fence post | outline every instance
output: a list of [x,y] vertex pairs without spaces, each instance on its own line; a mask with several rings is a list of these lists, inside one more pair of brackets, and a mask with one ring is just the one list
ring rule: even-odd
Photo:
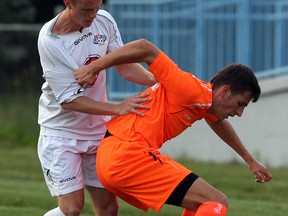
[[250,65],[250,37],[250,0],[242,0],[244,1],[239,1],[239,4],[237,8],[236,25],[236,54],[236,61],[239,63]]
[[[283,39],[284,32],[284,18],[282,10],[284,8],[284,4],[281,2],[277,3],[275,3],[275,33],[274,38],[275,43],[274,54],[274,68],[277,68],[282,66],[282,64],[283,58],[282,60],[283,49],[284,37]],[[283,19],[281,19],[282,17]]]
[[204,18],[204,13],[203,0],[196,0],[196,42],[195,47],[196,45],[195,60],[195,71],[196,71],[195,75],[200,78],[203,79],[204,69],[205,55],[204,51],[205,47],[205,30],[204,25],[205,27]]

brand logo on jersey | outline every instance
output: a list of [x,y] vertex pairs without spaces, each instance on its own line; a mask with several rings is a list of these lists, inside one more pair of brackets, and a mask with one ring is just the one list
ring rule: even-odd
[[98,34],[94,36],[93,44],[94,42],[94,44],[98,44],[100,46],[104,45],[106,40],[107,40],[107,36],[106,35],[102,35]]
[[82,35],[79,39],[74,42],[74,45],[78,45],[79,44],[84,40],[93,35],[92,32],[89,32],[89,33]]
[[54,183],[52,177],[50,173],[50,169],[48,169],[44,168],[44,171],[46,175],[48,180],[52,182],[52,185]]
[[81,87],[82,88],[77,89],[79,90],[74,91],[74,95],[76,95],[82,93],[85,89]]
[[190,115],[189,114],[185,114],[185,118],[189,121],[193,120],[192,119]]
[[[100,59],[100,56],[96,54],[91,54],[93,55],[89,55],[86,59],[85,58],[84,65],[88,65],[92,62],[96,60]],[[80,93],[84,92],[85,89],[81,87],[82,88],[77,89],[79,90],[74,91],[74,95],[80,94]],[[87,88],[94,86],[92,85]],[[98,75],[96,78],[97,80]]]

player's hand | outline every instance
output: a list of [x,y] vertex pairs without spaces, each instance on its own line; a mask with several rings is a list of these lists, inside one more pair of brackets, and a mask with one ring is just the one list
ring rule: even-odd
[[141,93],[143,94],[138,94],[128,98],[124,100],[124,101],[117,105],[118,112],[117,112],[119,116],[121,116],[129,113],[133,113],[140,116],[144,116],[144,113],[140,111],[140,109],[149,110],[150,108],[150,106],[144,105],[142,103],[151,101],[153,99],[147,96],[151,95],[148,93]]
[[100,71],[99,69],[98,73],[95,73],[95,68],[93,68],[93,71],[90,65],[85,65],[79,68],[75,71],[75,76],[76,80],[81,87],[85,89],[90,86],[94,84],[97,79],[98,75],[98,74]]
[[256,160],[255,160],[250,164],[248,165],[251,171],[254,173],[255,177],[255,181],[259,183],[263,183],[268,182],[272,179],[272,175],[267,168],[267,167]]

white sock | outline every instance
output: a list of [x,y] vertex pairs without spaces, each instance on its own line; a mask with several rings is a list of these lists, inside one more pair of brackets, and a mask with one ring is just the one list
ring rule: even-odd
[[51,210],[47,212],[44,216],[65,216],[63,212],[61,211],[59,207],[56,208]]

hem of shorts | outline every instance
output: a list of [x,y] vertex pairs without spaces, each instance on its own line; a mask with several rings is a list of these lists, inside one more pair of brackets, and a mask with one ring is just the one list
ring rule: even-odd
[[166,202],[169,197],[173,192],[175,189],[180,183],[182,181],[186,178],[187,175],[190,175],[188,174],[192,172],[191,171],[184,176],[181,176],[181,178],[179,178],[177,184],[176,184],[168,190],[166,194],[165,193],[165,198],[167,195],[167,198],[157,205],[156,204],[156,208],[152,208],[155,212],[159,212]]
[[144,207],[137,206],[139,207],[132,205],[134,207],[145,212],[149,212],[147,211],[151,208],[148,206],[142,206]]
[[94,184],[94,186],[91,182],[91,184],[89,183],[85,183],[84,187],[85,186],[93,187],[98,188],[102,188],[100,189],[106,188],[100,183]]
[[70,188],[66,190],[57,191],[57,193],[51,193],[51,196],[54,197],[68,194],[79,190],[84,189],[84,186],[75,186],[77,187]]

